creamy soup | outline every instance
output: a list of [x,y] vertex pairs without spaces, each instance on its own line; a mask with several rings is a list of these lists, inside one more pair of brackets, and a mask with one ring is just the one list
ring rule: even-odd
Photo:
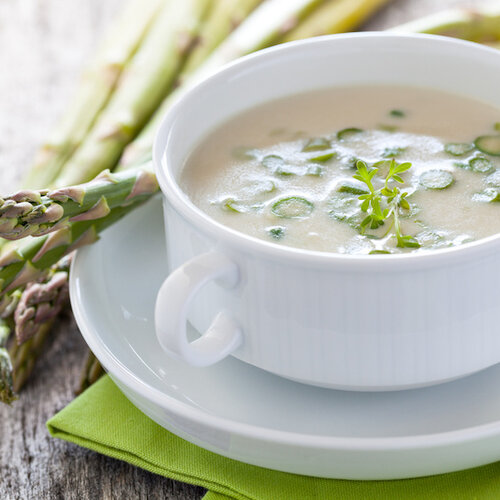
[[402,87],[369,86],[323,90],[270,102],[235,117],[211,133],[190,155],[181,173],[180,185],[195,205],[220,223],[249,235],[277,244],[328,252],[356,254],[394,253],[450,247],[500,232],[500,110],[480,102],[434,90]]

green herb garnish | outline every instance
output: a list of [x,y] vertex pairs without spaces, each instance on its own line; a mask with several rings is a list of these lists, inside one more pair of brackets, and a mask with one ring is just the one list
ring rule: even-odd
[[309,152],[326,150],[332,148],[329,140],[320,136],[319,138],[312,138],[308,140],[302,149],[303,152]]
[[336,156],[336,152],[332,151],[334,152],[330,152],[322,154],[309,158],[308,159],[309,162],[325,162],[331,159]]
[[363,130],[359,128],[355,127],[349,127],[351,128],[346,128],[341,130],[337,132],[337,139],[340,140],[344,140],[349,137],[356,134],[363,132]]
[[279,240],[283,238],[285,234],[285,228],[281,226],[274,226],[267,228],[268,235],[269,234],[274,240]]
[[469,160],[469,165],[472,171],[482,173],[489,173],[494,170],[494,166],[492,162],[487,158],[483,156],[478,156]]
[[319,176],[323,175],[324,170],[323,166],[316,164],[312,164],[306,167],[306,175],[311,176]]
[[406,113],[403,111],[399,109],[394,109],[389,112],[390,116],[398,118],[402,118],[406,116]]
[[271,208],[271,212],[275,215],[282,218],[304,218],[309,216],[314,209],[314,205],[308,200],[302,197],[294,196],[282,198],[274,203]]
[[392,180],[402,184],[405,182],[400,175],[411,168],[411,163],[407,162],[399,164],[392,160],[383,187],[377,190],[374,188],[372,180],[379,170],[376,168],[369,169],[364,161],[358,161],[357,166],[357,172],[353,177],[366,185],[370,193],[361,195],[357,198],[361,201],[361,210],[367,214],[360,225],[362,235],[368,229],[376,229],[382,225],[387,221],[391,221],[391,228],[393,225],[398,247],[417,248],[421,246],[413,236],[402,234],[399,217],[401,210],[409,210],[410,206],[406,198],[410,194],[406,191],[402,191],[396,186],[390,188],[389,184]]
[[497,170],[491,174],[486,177],[485,181],[488,186],[497,187],[495,188],[500,188],[500,170]]
[[474,201],[491,203],[492,202],[500,202],[500,193],[498,189],[492,188],[486,188],[486,189],[479,193],[477,193],[472,196],[472,200]]
[[444,147],[445,152],[451,155],[456,156],[461,156],[473,150],[475,145],[471,143],[447,143]]
[[356,195],[368,194],[369,192],[365,187],[359,184],[355,184],[351,182],[343,182],[338,186],[337,191],[343,193],[347,193],[351,194]]
[[451,173],[445,170],[436,169],[432,169],[424,172],[420,176],[419,181],[422,186],[427,189],[436,190],[441,190],[453,185],[454,179]]
[[500,156],[500,135],[491,136],[490,134],[485,136],[481,136],[475,139],[474,144],[477,149],[482,152],[494,156]]
[[233,198],[226,198],[221,201],[220,205],[223,209],[227,211],[241,214],[246,213],[255,212],[259,212],[263,209],[264,205],[262,203],[248,204],[249,203],[239,201]]

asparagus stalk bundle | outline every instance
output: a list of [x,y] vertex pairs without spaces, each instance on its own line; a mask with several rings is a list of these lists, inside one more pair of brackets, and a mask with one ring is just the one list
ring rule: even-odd
[[263,0],[219,0],[213,7],[198,34],[196,44],[189,55],[178,79],[180,84],[190,73],[196,70],[220,43],[237,27],[242,23],[245,19]]
[[[52,268],[45,282],[37,283],[29,283],[24,290],[18,289],[8,295],[10,299],[10,305],[0,312],[0,402],[9,404],[17,397],[13,389],[19,390],[33,369],[34,363],[51,328],[53,319],[57,316],[69,298],[68,289],[68,274],[70,262],[70,258],[62,260]],[[13,342],[9,352],[6,347],[12,328],[12,322],[14,325],[17,342]],[[20,345],[29,340],[28,348],[20,349]],[[15,365],[19,368],[15,372],[10,357],[15,360]],[[18,314],[23,314],[24,318],[18,318]]]
[[[21,211],[5,226],[7,216],[0,224],[4,227],[10,226],[12,232],[28,227],[27,233],[43,235],[4,255],[0,261],[0,287],[2,294],[0,301],[0,313],[9,316],[14,308],[20,319],[35,302],[35,295],[40,301],[43,294],[32,293],[27,296],[32,299],[21,302],[25,284],[35,279],[51,280],[51,275],[47,268],[79,245],[95,241],[99,232],[135,207],[139,202],[125,206],[108,204],[115,194],[111,183],[103,197],[110,211],[105,215],[96,209],[97,219],[92,219],[92,210],[101,199],[94,198],[94,205],[80,203],[70,196],[60,199],[51,198],[48,191],[39,192],[40,199],[30,199]],[[285,5],[279,0],[267,0],[229,37],[197,71],[193,71],[199,63],[188,64],[180,79],[184,80],[184,75],[190,75],[186,83],[190,85],[236,57],[280,41],[321,34],[325,32],[346,30],[352,27],[349,23],[356,23],[385,2],[373,0],[355,0],[351,2],[344,0],[294,0]],[[441,34],[457,34],[461,37],[484,41],[498,40],[498,18],[490,12],[480,11],[484,23],[478,23],[476,15],[468,18],[442,20],[440,25],[427,21],[417,30]],[[21,346],[14,345],[11,352],[14,370],[14,389],[20,386],[31,369],[50,328],[51,320],[40,325],[36,321],[37,313],[33,311],[26,325],[36,327],[37,333]],[[98,173],[104,164],[112,167],[123,146],[128,141],[122,141],[116,149],[97,148],[102,154],[103,163],[94,169]],[[59,207],[51,210],[64,214],[60,219],[39,221],[35,231],[36,218],[30,220],[29,214],[46,214],[49,207],[55,205]],[[151,145],[156,116],[144,134],[148,151]],[[120,99],[125,109],[133,109],[126,106],[129,96],[132,100],[138,95],[133,92],[129,95],[122,89]],[[94,360],[87,365],[87,373],[100,374],[98,362]],[[308,21],[308,29],[296,27],[297,21],[304,18]],[[112,98],[109,108],[118,116],[118,106]],[[69,220],[87,213],[87,220]],[[52,297],[43,308],[49,310],[54,300]],[[167,98],[163,106],[163,110],[171,104],[171,98]],[[61,275],[57,280],[60,290],[64,281]],[[137,131],[147,119],[145,113],[142,123],[137,122]],[[111,136],[119,135],[124,132],[119,128]],[[112,115],[107,107],[102,116]],[[91,144],[95,137],[94,130],[89,137]],[[17,207],[16,195],[10,198]],[[96,377],[86,376],[88,382]],[[177,61],[177,69],[183,64]],[[168,73],[170,80],[176,77]],[[26,290],[35,285],[31,283]]]
[[[182,81],[183,85],[165,99],[150,122],[136,139],[126,149],[121,159],[119,168],[123,169],[132,163],[139,161],[148,154],[151,149],[156,130],[163,116],[173,103],[186,89],[207,77],[224,65],[237,58],[277,43],[282,42],[289,32],[288,40],[338,32],[338,26],[345,30],[354,29],[369,14],[389,0],[288,0],[285,5],[281,0],[267,0],[254,11],[241,26],[226,39],[197,70],[183,76]],[[299,31],[297,27],[308,23],[309,19],[313,20],[306,29]],[[319,18],[323,22],[319,25]],[[321,16],[316,16],[317,11]]]
[[129,65],[127,72],[83,144],[63,167],[55,183],[59,187],[88,181],[100,172],[117,162],[126,144],[130,142],[145,124],[169,91],[187,55],[210,4],[210,0],[169,0]]
[[16,342],[12,342],[9,350],[9,354],[12,364],[12,371],[13,389],[14,393],[18,393],[30,375],[37,359],[41,354],[45,342],[48,337],[53,325],[53,320],[41,324],[36,335],[24,343],[20,345]]
[[[48,268],[80,246],[96,241],[100,232],[123,216],[153,194],[158,191],[158,184],[149,164],[144,167],[122,174],[103,173],[90,183],[69,188],[65,188],[55,191],[52,199],[47,197],[46,202],[47,206],[58,206],[62,217],[53,224],[58,226],[56,231],[50,234],[50,223],[46,223],[43,237],[28,238],[23,245],[13,247],[0,258],[0,293],[5,293],[47,276]],[[31,226],[27,224],[28,231]],[[93,204],[95,199],[99,200]]]
[[57,316],[69,299],[68,274],[71,261],[71,254],[52,267],[48,276],[44,281],[28,283],[26,287],[20,294],[18,303],[14,312],[15,330],[16,339],[18,344],[22,344],[36,335],[42,325],[53,319]]
[[81,143],[114,90],[120,77],[141,44],[155,17],[164,5],[163,0],[132,0],[110,31],[97,55],[84,74],[83,78],[69,109],[58,126],[38,152],[33,166],[24,181],[25,186],[38,189],[45,187],[53,182],[62,166],[67,159]]

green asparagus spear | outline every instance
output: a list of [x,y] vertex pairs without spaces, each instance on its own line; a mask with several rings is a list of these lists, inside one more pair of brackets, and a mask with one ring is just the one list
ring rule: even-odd
[[[67,300],[67,290],[69,259],[64,259],[52,269],[48,279],[45,283],[29,283],[24,291],[19,289],[13,292],[15,313],[4,310],[2,314],[7,314],[9,318],[0,320],[0,402],[9,404],[18,397],[13,390],[19,391],[29,376],[52,326],[53,320]],[[19,311],[26,317],[15,325],[17,341],[10,347],[11,356],[5,347],[11,330],[10,325]],[[12,372],[11,354],[18,371]],[[65,279],[54,279],[56,274],[65,274]],[[19,300],[26,293],[28,300]],[[21,349],[21,343],[28,341],[27,345]],[[2,319],[8,317],[2,315]],[[30,312],[35,313],[30,316]]]
[[100,232],[127,214],[143,201],[138,201],[124,206],[120,206],[113,209],[104,217],[94,220],[82,220],[74,222],[70,222],[62,228],[50,234],[36,238],[29,238],[21,245],[17,245],[5,252],[0,258],[0,296],[30,282],[38,281],[49,275],[49,268],[62,258],[81,246],[92,243],[98,240]]
[[[124,169],[143,158],[150,152],[156,130],[161,120],[174,101],[189,87],[205,78],[227,63],[237,58],[279,42],[285,34],[310,15],[324,2],[320,0],[290,0],[285,3],[281,0],[267,0],[254,10],[250,16],[220,44],[207,60],[194,71],[182,80],[183,85],[167,97],[157,111],[152,119],[137,138],[126,149],[120,162],[119,169]],[[335,4],[340,0],[326,0],[326,5]]]
[[111,29],[96,57],[84,74],[80,85],[69,109],[48,140],[39,150],[32,168],[23,182],[24,186],[37,189],[45,187],[54,181],[63,164],[83,140],[99,114],[106,105],[122,73],[142,42],[153,20],[165,3],[161,0],[132,0]]
[[22,344],[36,335],[42,325],[56,317],[68,301],[69,297],[68,274],[71,261],[71,254],[52,267],[49,274],[44,281],[28,283],[20,295],[19,300],[14,313],[15,333],[18,344]]
[[0,319],[6,320],[12,316],[13,316],[19,302],[22,292],[23,291],[17,289],[3,295],[0,299]]
[[6,348],[7,342],[11,332],[11,330],[4,320],[0,320],[0,402],[10,404],[18,398],[14,391],[13,382],[12,365],[10,356]]
[[500,40],[500,7],[495,3],[488,7],[469,8],[445,10],[393,28],[390,31],[402,33],[423,33],[434,34],[453,37],[481,43],[491,43]]
[[85,141],[66,164],[55,182],[56,186],[65,186],[88,181],[102,171],[115,165],[125,147],[135,136],[145,124],[169,91],[191,46],[211,0],[169,0],[167,4],[154,24],[127,69],[125,74],[106,107],[101,114]]
[[72,221],[91,220],[105,217],[114,207],[126,205],[145,199],[158,191],[159,187],[150,162],[139,168],[115,174],[105,171],[93,180],[85,184],[48,191],[23,190],[13,195],[0,200],[0,237],[12,240],[19,239],[29,236],[40,236],[61,228],[68,225]]
[[196,45],[190,53],[178,79],[180,84],[190,74],[195,71],[221,42],[236,28],[242,23],[245,19],[263,0],[219,0],[213,7],[209,15],[198,33]]
[[36,335],[26,342],[20,345],[16,342],[12,342],[9,351],[10,359],[12,360],[13,374],[13,389],[15,393],[19,392],[29,377],[35,365],[37,359],[42,351],[44,344],[51,330],[54,320],[50,320],[39,327]]
[[358,26],[379,9],[391,0],[336,0],[327,2],[316,10],[306,19],[284,37],[283,41],[290,41],[331,33],[339,33],[349,31]]
[[80,394],[94,383],[102,376],[106,373],[103,368],[91,350],[89,350],[87,359],[81,374],[79,389],[77,390],[77,394]]

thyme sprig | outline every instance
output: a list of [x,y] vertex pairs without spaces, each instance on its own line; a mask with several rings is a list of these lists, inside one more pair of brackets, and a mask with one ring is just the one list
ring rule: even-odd
[[391,180],[403,185],[404,181],[400,174],[410,169],[412,165],[408,162],[398,164],[394,159],[390,160],[389,169],[383,187],[379,189],[375,189],[373,185],[373,179],[380,169],[376,168],[368,168],[367,164],[360,160],[356,164],[357,172],[352,176],[366,185],[370,193],[359,195],[358,199],[362,202],[360,207],[363,212],[367,214],[360,224],[361,233],[364,234],[367,229],[377,229],[387,221],[392,222],[388,232],[394,227],[394,231],[397,242],[397,246],[401,248],[418,248],[421,246],[414,237],[402,233],[400,221],[400,211],[411,209],[407,199],[408,191],[403,191],[396,186],[390,187]]

